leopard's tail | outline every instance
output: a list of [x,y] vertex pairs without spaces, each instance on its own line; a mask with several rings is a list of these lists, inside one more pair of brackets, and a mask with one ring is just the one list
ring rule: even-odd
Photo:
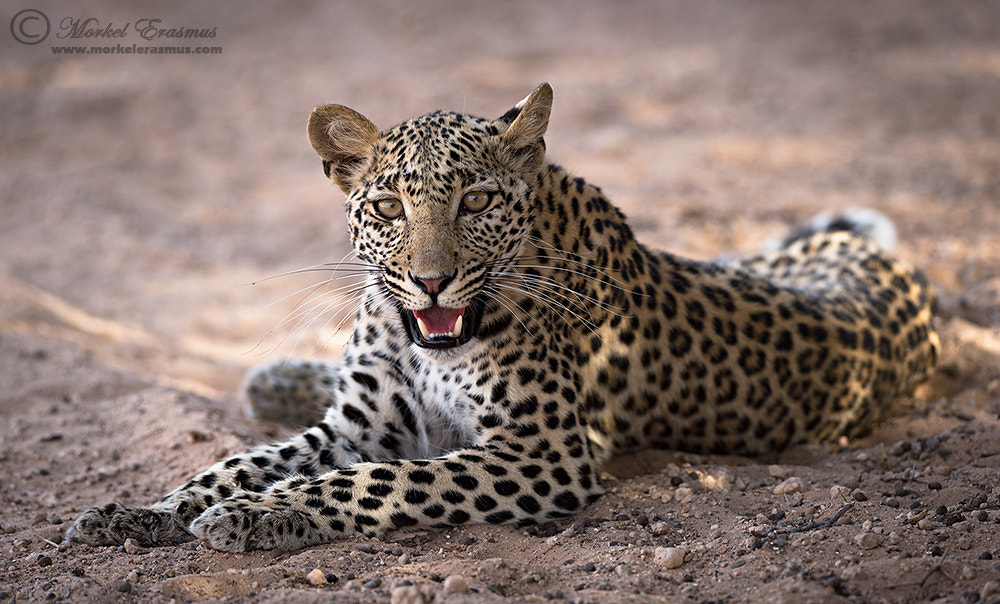
[[898,239],[896,227],[890,218],[876,210],[868,208],[851,208],[838,212],[823,212],[807,222],[796,227],[783,239],[768,246],[772,249],[786,248],[796,241],[807,238],[817,233],[849,232],[870,239],[882,250],[891,252],[895,250]]

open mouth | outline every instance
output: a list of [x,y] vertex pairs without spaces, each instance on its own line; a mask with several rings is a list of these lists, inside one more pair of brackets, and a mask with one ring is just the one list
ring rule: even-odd
[[435,305],[424,309],[414,311],[403,309],[401,313],[409,335],[415,344],[424,348],[443,349],[459,346],[471,340],[479,329],[481,313],[476,303],[464,308],[447,308]]

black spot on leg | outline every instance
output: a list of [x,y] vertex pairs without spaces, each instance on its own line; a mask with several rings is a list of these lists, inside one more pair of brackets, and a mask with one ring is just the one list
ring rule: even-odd
[[396,477],[392,471],[382,468],[377,468],[372,470],[370,475],[373,480],[388,481],[394,481]]
[[509,480],[494,482],[494,488],[497,493],[502,496],[510,496],[515,494],[520,490],[520,486],[516,482]]
[[496,500],[489,496],[484,494],[485,495],[480,495],[475,498],[474,503],[477,510],[482,511],[487,511],[491,510],[497,506]]
[[404,495],[404,501],[409,504],[418,505],[429,499],[429,495],[427,492],[414,489],[408,489]]
[[502,524],[511,520],[514,518],[514,514],[506,509],[489,514],[484,517],[484,521],[489,524]]
[[379,497],[384,497],[392,493],[394,489],[391,485],[379,483],[369,484],[367,488],[368,493],[374,496]]
[[568,473],[562,468],[555,468],[551,473],[553,477],[559,484],[564,486],[569,484],[572,480]]
[[341,410],[344,416],[347,420],[360,426],[366,429],[371,429],[371,423],[361,410],[350,404],[345,404]]
[[469,514],[462,510],[456,509],[449,514],[448,521],[450,524],[457,525],[466,523],[470,518]]
[[452,504],[459,504],[465,501],[465,495],[459,492],[451,490],[447,490],[441,494],[441,498],[445,501]]
[[535,514],[540,511],[541,507],[537,500],[533,497],[529,495],[523,495],[517,499],[516,503],[519,508],[530,514]]
[[369,392],[376,393],[378,392],[379,386],[378,382],[374,377],[369,374],[361,372],[355,372],[351,374],[351,378],[356,382],[366,388]]
[[419,522],[413,517],[401,512],[395,512],[390,517],[390,521],[395,528],[402,528],[416,525]]
[[560,508],[570,511],[576,511],[580,506],[579,500],[573,492],[565,491],[553,498],[553,503]]
[[452,480],[458,486],[468,491],[471,491],[476,489],[478,485],[478,480],[472,476],[463,474],[463,475],[454,476]]
[[430,518],[438,518],[443,515],[445,510],[443,506],[439,504],[435,504],[430,506],[425,507],[422,511],[424,515]]
[[416,484],[432,484],[436,478],[433,473],[423,470],[417,470],[412,472],[408,476],[410,481]]

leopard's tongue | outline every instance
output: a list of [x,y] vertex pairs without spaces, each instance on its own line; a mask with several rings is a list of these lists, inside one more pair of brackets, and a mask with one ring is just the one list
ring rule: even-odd
[[445,338],[456,338],[461,334],[463,325],[464,308],[446,308],[435,305],[422,310],[412,311],[422,336],[426,339]]

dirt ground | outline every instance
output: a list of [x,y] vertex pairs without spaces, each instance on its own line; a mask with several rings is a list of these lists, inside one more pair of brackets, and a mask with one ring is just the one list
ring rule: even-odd
[[[549,1],[294,2],[131,3],[36,1],[53,26],[49,39],[32,46],[17,43],[5,25],[22,7],[7,1],[0,12],[0,532],[0,602],[494,602],[1000,602],[1000,36],[1000,4],[994,1]],[[556,99],[547,143],[550,157],[606,189],[644,241],[695,258],[755,249],[793,224],[828,208],[878,207],[898,222],[901,255],[925,268],[939,290],[943,354],[936,378],[869,438],[837,448],[811,446],[758,460],[650,451],[616,460],[603,470],[608,494],[574,520],[537,527],[473,527],[340,542],[289,553],[222,554],[194,545],[161,549],[57,547],[65,529],[83,509],[112,500],[144,505],[220,457],[290,431],[245,419],[237,387],[247,367],[283,356],[338,356],[349,328],[337,332],[340,315],[296,318],[297,293],[310,279],[281,273],[341,258],[347,251],[341,194],[325,180],[303,130],[311,107],[331,101],[355,107],[383,126],[441,107],[497,117],[544,80],[553,83]],[[52,47],[82,43],[56,36],[63,19],[90,18],[113,28],[157,17],[163,27],[214,28],[215,36],[195,42],[223,49],[215,55],[55,55]],[[125,39],[83,39],[85,46],[145,43],[132,28]],[[315,568],[327,583],[314,585],[305,578]]]

